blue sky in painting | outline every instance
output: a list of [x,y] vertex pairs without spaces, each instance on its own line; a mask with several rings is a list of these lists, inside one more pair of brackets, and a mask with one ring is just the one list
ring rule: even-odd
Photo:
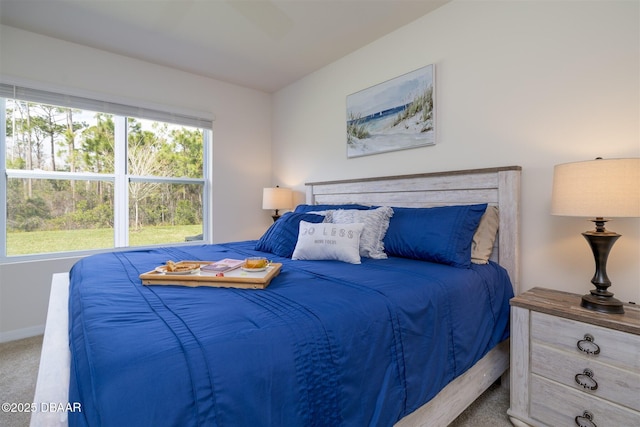
[[409,102],[417,95],[422,93],[433,81],[433,64],[371,87],[347,96],[347,118],[351,115],[363,117],[378,112],[405,104]]

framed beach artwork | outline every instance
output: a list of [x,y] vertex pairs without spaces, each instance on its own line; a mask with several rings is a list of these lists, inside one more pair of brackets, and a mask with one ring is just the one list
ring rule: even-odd
[[435,66],[432,64],[347,96],[346,106],[347,112],[347,157],[351,158],[430,145],[434,145],[436,140],[435,99]]

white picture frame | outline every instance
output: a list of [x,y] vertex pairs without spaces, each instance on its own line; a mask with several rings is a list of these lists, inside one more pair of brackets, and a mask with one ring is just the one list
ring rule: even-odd
[[431,64],[421,68],[347,96],[346,103],[347,155],[350,158],[433,145],[436,143],[436,122],[435,65]]

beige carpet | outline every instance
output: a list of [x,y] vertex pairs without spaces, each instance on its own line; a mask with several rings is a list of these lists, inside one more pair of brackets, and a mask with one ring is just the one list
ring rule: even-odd
[[[0,403],[30,403],[33,399],[42,343],[42,336],[36,337],[0,344]],[[452,423],[450,427],[511,427],[505,412],[509,405],[509,396],[507,388],[494,385],[487,390],[483,395]],[[0,427],[28,427],[30,418],[28,413],[15,413],[0,411]]]
[[[43,336],[38,336],[30,338],[0,344],[0,403],[29,403],[33,401]],[[23,413],[5,412],[4,407],[0,412],[0,427],[25,427],[29,425],[30,413]]]

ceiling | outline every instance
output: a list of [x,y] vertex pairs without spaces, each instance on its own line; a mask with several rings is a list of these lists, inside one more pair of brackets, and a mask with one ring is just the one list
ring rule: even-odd
[[172,0],[0,0],[0,23],[25,30],[169,67],[267,92],[273,92],[411,22],[441,6],[451,0]]

